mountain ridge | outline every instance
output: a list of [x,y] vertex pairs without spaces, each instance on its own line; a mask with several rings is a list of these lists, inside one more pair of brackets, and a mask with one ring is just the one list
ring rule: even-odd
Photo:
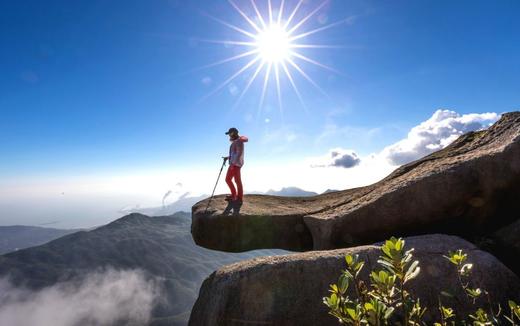
[[47,242],[58,238],[62,236],[82,230],[83,229],[64,229],[43,227],[39,226],[21,225],[9,225],[7,226],[0,226],[0,255],[10,252],[26,248],[43,244]]
[[164,299],[152,311],[152,325],[185,325],[203,279],[215,269],[226,264],[262,255],[273,255],[280,251],[270,250],[233,255],[208,250],[195,245],[190,234],[190,214],[183,212],[179,212],[170,216],[151,217],[137,213],[130,214],[89,231],[81,231],[61,237],[42,245],[13,252],[0,256],[0,276],[8,277],[14,286],[24,286],[35,291],[63,282],[77,278],[89,272],[110,267],[119,270],[141,269],[145,272],[146,277],[163,279]]

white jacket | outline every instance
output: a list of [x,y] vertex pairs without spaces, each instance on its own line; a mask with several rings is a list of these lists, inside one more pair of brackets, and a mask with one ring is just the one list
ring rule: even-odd
[[240,136],[240,137],[233,141],[232,142],[230,146],[229,153],[229,163],[230,165],[234,165],[240,167],[242,167],[244,163],[244,143],[248,141],[248,138],[245,136]]

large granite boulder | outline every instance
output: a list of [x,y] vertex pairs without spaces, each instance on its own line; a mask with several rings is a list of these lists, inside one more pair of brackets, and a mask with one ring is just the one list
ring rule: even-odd
[[[520,275],[520,265],[519,261],[520,255],[520,220],[518,220],[494,232],[487,237],[480,239],[478,245],[486,250],[491,252],[514,272],[518,275]],[[514,214],[517,212],[512,212],[510,213]]]
[[[228,325],[338,325],[337,320],[329,315],[327,308],[322,302],[322,297],[328,295],[329,284],[336,283],[341,270],[345,268],[345,253],[359,254],[366,263],[360,278],[368,281],[368,271],[376,267],[380,250],[377,244],[346,249],[318,251],[281,256],[257,258],[226,266],[211,274],[203,283],[196,303],[192,310],[189,325],[195,326]],[[457,313],[461,316],[474,311],[460,288],[455,267],[441,256],[451,250],[462,249],[467,253],[474,266],[472,281],[480,287],[489,291],[491,302],[506,304],[507,299],[519,300],[520,296],[520,281],[517,276],[489,253],[479,250],[472,244],[458,237],[437,234],[406,238],[406,248],[415,248],[414,258],[420,261],[421,271],[418,277],[408,283],[410,292],[421,299],[422,304],[428,307],[426,318],[429,325],[436,317],[439,291],[445,289],[456,295],[456,299],[444,302],[456,309]]]
[[405,236],[437,232],[459,235],[472,240],[492,232],[520,218],[520,112],[505,113],[499,121],[486,130],[467,133],[444,149],[401,167],[381,181],[369,186],[308,197],[283,197],[260,195],[245,195],[243,207],[229,207],[222,196],[216,196],[207,208],[209,198],[198,203],[192,207],[192,235],[197,244],[208,248],[231,252],[265,248],[278,248],[299,251],[332,249],[372,243],[393,236]]

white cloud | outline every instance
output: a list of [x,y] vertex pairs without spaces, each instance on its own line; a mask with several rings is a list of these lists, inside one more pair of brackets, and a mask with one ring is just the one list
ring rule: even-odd
[[52,326],[65,326],[80,325],[84,326],[97,325],[109,325],[121,320],[126,324],[146,324],[149,320],[152,308],[159,296],[159,288],[156,281],[147,280],[142,272],[137,270],[122,271],[110,270],[94,272],[88,275],[79,282],[71,281],[59,283],[53,286],[44,288],[38,291],[32,291],[26,288],[15,287],[6,279],[0,279],[0,325],[21,326],[29,325]]
[[480,130],[486,128],[499,119],[498,113],[484,113],[480,114],[474,113],[461,115],[453,111],[447,110],[437,110],[429,119],[412,128],[405,139],[387,147],[382,152],[382,156],[386,158],[392,165],[400,165],[408,163],[433,152],[442,149],[458,138],[461,135],[470,131]]
[[335,148],[330,150],[328,154],[323,157],[316,159],[315,163],[311,163],[311,167],[333,167],[352,168],[358,165],[362,161],[359,157],[353,150],[349,150],[340,148]]
[[[500,115],[496,113],[474,113],[461,115],[453,111],[445,110],[437,110],[429,119],[412,128],[406,138],[386,147],[379,152],[360,157],[355,151],[335,147],[322,157],[311,157],[307,159],[309,167],[330,167],[326,169],[310,169],[305,175],[309,182],[291,183],[286,181],[285,185],[300,185],[302,189],[318,191],[325,188],[344,189],[370,184],[379,180],[387,175],[398,166],[417,159],[447,146],[461,135],[468,132],[486,128],[499,119]],[[320,135],[328,137],[343,132],[351,133],[356,128],[344,127],[338,127],[332,124]],[[346,167],[348,169],[331,169],[338,166]],[[292,174],[287,172],[285,179]]]

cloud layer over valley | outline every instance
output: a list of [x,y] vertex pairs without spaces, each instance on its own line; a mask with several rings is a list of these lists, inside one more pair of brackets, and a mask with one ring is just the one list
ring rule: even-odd
[[21,287],[14,287],[7,278],[0,279],[0,325],[20,326],[29,325],[54,326],[66,326],[79,325],[83,326],[108,325],[118,321],[130,325],[141,325],[148,321],[154,304],[160,295],[158,281],[147,279],[142,271],[136,270],[119,271],[111,269],[102,271],[92,272],[80,280],[67,281],[36,291]]

